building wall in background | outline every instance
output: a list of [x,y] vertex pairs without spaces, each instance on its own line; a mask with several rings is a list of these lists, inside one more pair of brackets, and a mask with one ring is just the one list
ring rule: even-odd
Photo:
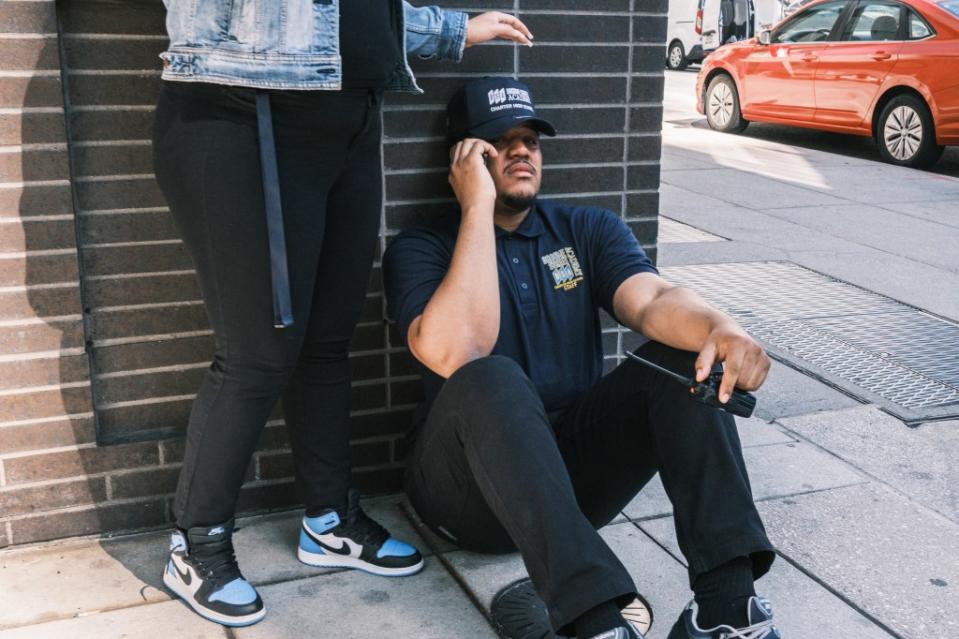
[[[85,534],[169,525],[170,505],[183,450],[182,435],[192,399],[212,355],[212,340],[189,262],[152,175],[150,130],[159,83],[159,52],[165,48],[163,4],[158,0],[0,0],[0,199],[0,546]],[[443,144],[443,108],[451,92],[466,78],[495,74],[514,75],[529,83],[542,114],[560,129],[560,138],[545,141],[544,194],[603,205],[624,215],[645,248],[654,256],[657,222],[666,0],[449,0],[443,6],[476,12],[495,9],[518,13],[537,37],[533,49],[501,44],[471,48],[462,64],[418,60],[413,65],[426,96],[388,95],[384,112],[385,195],[381,249],[400,228],[451,206]],[[399,491],[405,454],[402,437],[421,392],[408,355],[386,320],[377,262],[353,346],[353,444],[356,484],[368,494]],[[294,505],[288,442],[279,409],[265,429],[241,496],[241,513]],[[605,335],[608,369],[635,337],[608,321]]]

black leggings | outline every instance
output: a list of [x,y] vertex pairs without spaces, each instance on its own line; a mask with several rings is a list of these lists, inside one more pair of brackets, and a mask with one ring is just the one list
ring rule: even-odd
[[214,525],[232,518],[247,468],[268,417],[281,394],[292,446],[299,499],[311,510],[344,504],[350,480],[350,339],[363,307],[378,235],[381,211],[380,96],[375,92],[271,92],[294,324],[289,328],[274,328],[269,255],[253,90],[235,87],[165,82],[157,106],[154,135],[155,173],[182,239],[193,261],[215,342],[215,357],[202,383],[190,415],[185,455],[173,511],[180,528]]

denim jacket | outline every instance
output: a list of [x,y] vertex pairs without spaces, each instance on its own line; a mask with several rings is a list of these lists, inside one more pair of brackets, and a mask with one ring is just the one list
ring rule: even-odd
[[[164,0],[167,10],[166,26],[171,45],[162,55],[164,80],[191,81],[276,89],[339,90],[342,84],[342,67],[339,49],[339,2],[348,0]],[[426,58],[435,57],[459,61],[465,48],[467,15],[461,12],[447,11],[434,6],[414,7],[404,0],[382,0],[396,3],[396,9],[402,8],[401,50]],[[422,94],[406,60],[388,89]]]

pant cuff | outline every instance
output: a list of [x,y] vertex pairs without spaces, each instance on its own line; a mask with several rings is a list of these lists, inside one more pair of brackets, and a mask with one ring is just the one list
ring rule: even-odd
[[578,580],[574,583],[568,584],[563,593],[547,605],[551,624],[559,635],[572,637],[576,634],[572,624],[575,619],[592,608],[606,601],[614,601],[622,609],[637,597],[638,591],[627,573],[614,578]]
[[770,570],[775,558],[775,552],[773,546],[765,535],[747,537],[739,537],[722,542],[711,544],[707,550],[698,552],[696,556],[687,558],[689,565],[689,582],[691,587],[697,576],[715,568],[737,557],[749,557],[752,562],[753,577],[754,581],[762,577]]

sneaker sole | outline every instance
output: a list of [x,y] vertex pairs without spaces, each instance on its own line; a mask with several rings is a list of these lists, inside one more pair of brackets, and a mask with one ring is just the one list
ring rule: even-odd
[[163,581],[167,588],[188,605],[200,616],[210,621],[229,627],[243,627],[252,625],[262,620],[266,615],[266,608],[250,615],[240,616],[228,616],[204,607],[192,597],[192,593],[178,580],[170,575],[168,571],[164,569]]
[[335,567],[356,569],[379,576],[394,577],[410,576],[419,572],[425,566],[425,562],[422,558],[418,563],[408,567],[392,568],[377,566],[358,558],[343,556],[335,556],[310,552],[298,547],[297,556],[302,563],[316,567]]

